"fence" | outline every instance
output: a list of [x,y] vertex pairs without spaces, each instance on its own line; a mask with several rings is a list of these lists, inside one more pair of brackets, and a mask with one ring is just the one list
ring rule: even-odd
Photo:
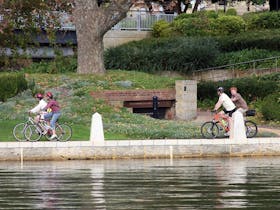
[[168,22],[172,22],[176,16],[175,14],[160,14],[162,13],[157,14],[153,14],[145,12],[137,11],[132,11],[128,16],[113,27],[112,30],[128,30],[147,31],[152,30],[152,27],[154,23],[160,20],[164,20]]
[[279,64],[280,56],[276,56],[278,57],[263,58],[265,59],[258,59],[245,62],[241,62],[227,65],[220,66],[197,70],[190,73],[190,76],[192,79],[209,81],[210,80],[215,81],[219,81],[228,79],[244,77],[244,76],[257,75],[262,75],[271,73],[276,72],[280,72]]

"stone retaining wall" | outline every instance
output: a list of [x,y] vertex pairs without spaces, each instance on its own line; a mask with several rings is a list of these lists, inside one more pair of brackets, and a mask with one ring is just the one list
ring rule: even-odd
[[101,159],[134,158],[177,158],[200,157],[220,157],[243,156],[257,156],[280,155],[280,138],[256,138],[243,141],[232,141],[228,139],[219,139],[211,140],[207,139],[179,140],[139,140],[105,141],[104,146],[94,146],[93,142],[87,141],[53,142],[0,142],[0,160],[12,160],[16,161],[23,160],[74,160]]

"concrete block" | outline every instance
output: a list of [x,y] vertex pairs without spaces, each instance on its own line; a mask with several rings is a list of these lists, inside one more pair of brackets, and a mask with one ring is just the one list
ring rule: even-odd
[[[7,147],[10,148],[15,148],[20,147],[20,142],[7,142]],[[22,143],[24,143],[23,141]]]
[[130,141],[128,140],[121,140],[117,141],[118,146],[130,146]]
[[7,148],[8,146],[7,147],[8,143],[6,142],[0,142],[0,148]]
[[81,141],[80,144],[81,147],[88,147],[93,146],[93,143],[90,141]]
[[166,145],[178,145],[178,140],[176,139],[167,139],[166,141]]
[[154,144],[155,146],[160,145],[166,145],[166,140],[154,140]]
[[190,140],[190,145],[202,145],[203,143],[204,142],[200,139],[192,139],[194,140]]
[[114,147],[118,146],[118,142],[115,140],[108,140],[106,141],[105,142],[105,146]]
[[178,139],[178,145],[190,145],[190,140],[184,139]]
[[154,141],[157,141],[155,140],[140,140],[142,141],[142,145],[146,146],[147,144],[147,146],[150,145],[154,145]]
[[143,144],[142,140],[130,140],[130,146],[139,146],[143,145]]
[[45,142],[45,147],[49,147],[52,148],[57,147],[57,142],[55,141],[47,141],[49,142]]
[[41,148],[45,147],[45,142],[40,141],[38,142],[34,142],[32,145],[32,147],[37,148]]

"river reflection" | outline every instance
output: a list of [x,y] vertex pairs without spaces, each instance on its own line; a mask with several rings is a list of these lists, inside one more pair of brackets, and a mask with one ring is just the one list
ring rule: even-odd
[[0,209],[187,209],[240,208],[251,208],[280,209],[280,157],[262,158],[194,159],[182,159],[170,161],[165,159],[157,160],[124,160],[90,161],[38,162],[27,162],[21,167],[19,162],[0,162]]

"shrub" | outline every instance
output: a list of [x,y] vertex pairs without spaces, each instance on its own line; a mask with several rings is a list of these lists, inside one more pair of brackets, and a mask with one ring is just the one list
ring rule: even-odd
[[225,14],[228,15],[232,16],[236,16],[237,14],[237,13],[236,9],[232,8],[229,8],[226,12]]
[[[202,101],[207,99],[208,100],[216,100],[217,98],[217,87],[222,86],[224,87],[226,91],[230,91],[229,90],[231,86],[236,86],[243,97],[248,101],[252,101],[258,99],[262,99],[265,97],[269,94],[276,93],[274,92],[280,91],[279,82],[280,80],[276,81],[272,81],[266,78],[269,76],[264,76],[266,77],[255,77],[236,79],[214,82],[208,81],[210,82],[202,82],[198,83],[198,100]],[[270,77],[280,78],[279,77],[280,73],[277,73]]]
[[159,39],[150,39],[129,43],[113,48],[108,49],[105,53],[105,62],[106,68],[113,69],[138,70],[142,70],[147,72],[164,71],[164,70],[185,72],[206,67],[213,64],[215,58],[219,53],[216,42],[209,38],[202,38],[198,39],[192,38],[164,38]]
[[[280,56],[280,52],[278,51],[270,51],[262,49],[246,49],[241,51],[222,53],[224,54],[220,54],[215,61],[215,66],[220,66],[237,63],[244,62],[252,60],[267,58],[276,56]],[[275,67],[275,60],[270,60],[266,62],[257,62],[254,64],[250,63],[246,64],[241,64],[234,67],[237,69],[248,69],[253,68],[253,64],[257,68],[270,68]]]
[[1,73],[0,76],[0,101],[6,101],[7,99],[16,95],[20,92],[27,89],[27,82],[25,79],[25,78],[24,74],[18,73]]
[[250,29],[275,29],[280,28],[280,13],[276,11],[274,12],[270,12],[254,13],[248,14],[243,16],[244,20],[247,22],[249,30]]
[[240,34],[234,35],[223,36],[215,37],[215,38],[219,45],[221,50],[226,52],[237,51],[245,49],[253,49],[257,48],[259,49],[276,50],[280,50],[280,31],[279,29],[277,30],[269,30],[245,32]]
[[201,36],[208,35],[210,32],[210,21],[208,18],[204,17],[199,18],[193,17],[188,18],[175,20],[174,21],[172,24],[175,30],[181,34],[187,36],[197,36],[197,35]]
[[241,32],[245,31],[246,27],[246,23],[245,22],[241,17],[237,16],[219,16],[218,18],[211,22],[212,29],[214,34],[221,35],[237,34]]
[[161,20],[157,22],[153,25],[152,32],[152,36],[155,37],[170,37],[174,31],[168,22],[164,20]]
[[76,72],[77,68],[77,59],[73,57],[68,57],[58,56],[52,61],[43,61],[38,63],[34,63],[31,65],[23,69],[25,72],[32,73],[50,73],[54,74],[57,73]]
[[268,95],[264,98],[262,103],[261,104],[261,111],[263,115],[263,117],[267,120],[275,120],[280,121],[280,92],[277,93]]

